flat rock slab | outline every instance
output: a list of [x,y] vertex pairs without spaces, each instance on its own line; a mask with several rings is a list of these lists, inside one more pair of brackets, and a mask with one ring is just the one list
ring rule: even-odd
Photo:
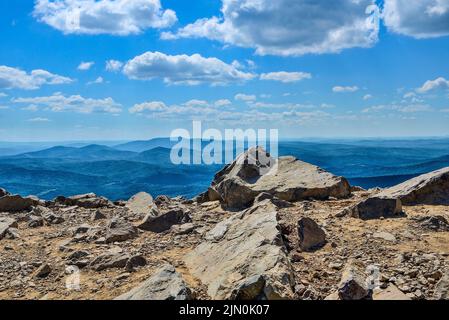
[[416,205],[420,204],[435,205],[449,205],[449,167],[438,170],[422,175],[390,188],[384,190],[383,194],[392,198],[400,199],[403,205]]
[[390,301],[398,300],[401,301],[410,300],[412,299],[398,289],[395,285],[391,284],[385,289],[375,289],[373,293],[373,300]]
[[90,267],[96,271],[100,271],[113,268],[125,268],[127,263],[130,258],[129,254],[125,253],[119,248],[113,248],[100,255],[90,262]]
[[266,200],[254,207],[233,216],[217,224],[215,228],[206,234],[205,238],[201,244],[185,257],[185,261],[192,275],[197,278],[208,287],[208,293],[212,299],[226,300],[231,299],[289,299],[293,297],[293,290],[294,282],[292,274],[292,268],[287,257],[278,222],[276,208],[270,201]]
[[171,231],[178,235],[183,235],[188,234],[192,232],[196,229],[196,226],[192,223],[187,223],[185,224],[172,226]]
[[402,205],[416,205],[420,204],[435,205],[449,205],[449,167],[422,175],[390,188],[385,189],[380,192],[369,197],[353,207],[349,209],[351,216],[363,219],[376,219],[382,217],[392,217],[402,215]]
[[6,217],[0,217],[0,240],[4,238],[7,232],[10,228],[17,228],[18,226],[17,221],[14,219]]
[[393,242],[397,241],[396,240],[396,238],[393,234],[386,232],[377,232],[373,234],[373,237],[378,239],[382,239],[386,241]]
[[[260,193],[266,192],[286,201],[297,201],[309,199],[325,200],[331,197],[344,198],[351,194],[350,185],[345,178],[336,176],[318,167],[291,157],[282,157],[273,160],[267,152],[261,148],[252,148],[240,156],[216,175],[212,184],[207,193],[209,200],[219,200],[229,208],[241,208],[248,207]],[[270,168],[250,160],[256,158],[270,159]]]
[[177,273],[174,267],[170,265],[165,265],[147,280],[137,287],[130,291],[116,298],[115,300],[190,300],[195,299],[191,289],[186,284],[179,273]]
[[69,197],[65,197],[61,196],[56,198],[55,202],[63,204],[67,206],[76,206],[89,209],[100,208],[105,207],[112,206],[112,203],[107,199],[103,197],[98,196],[93,193],[88,193],[90,194],[77,195]]

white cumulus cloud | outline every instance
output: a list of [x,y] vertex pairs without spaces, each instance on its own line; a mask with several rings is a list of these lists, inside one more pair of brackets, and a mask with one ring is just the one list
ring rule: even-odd
[[185,106],[192,107],[208,107],[209,105],[209,103],[208,102],[204,100],[193,99],[184,103]]
[[239,93],[240,94],[236,94],[234,98],[237,102],[238,101],[252,102],[257,100],[257,97],[254,95],[250,95]]
[[130,114],[131,113],[143,113],[147,111],[150,112],[159,112],[167,110],[167,105],[163,102],[157,101],[153,101],[151,102],[146,102],[139,104],[134,105],[133,107],[129,109]]
[[431,38],[449,35],[449,0],[418,0],[414,1],[406,0],[385,0],[383,14],[384,23],[390,31],[400,34],[418,38]]
[[87,85],[99,84],[103,84],[105,81],[103,77],[100,76],[98,77],[93,81],[88,82]]
[[108,71],[115,72],[120,71],[123,66],[123,63],[121,61],[115,60],[110,60],[106,61],[106,70]]
[[340,93],[355,92],[359,90],[360,89],[356,86],[336,86],[331,90],[336,93]]
[[419,88],[416,90],[420,93],[426,93],[434,90],[443,89],[449,89],[449,81],[442,77],[440,77],[434,80],[429,80],[427,81]]
[[271,125],[275,124],[284,126],[287,125],[312,125],[325,122],[332,119],[332,115],[319,109],[319,106],[309,105],[301,105],[287,104],[273,105],[269,108],[258,108],[254,107],[249,111],[238,111],[230,109],[217,107],[217,101],[226,101],[226,104],[231,103],[225,99],[212,102],[194,99],[180,104],[169,104],[159,101],[150,101],[135,105],[129,109],[130,113],[149,118],[164,119],[177,119],[206,120],[210,122],[216,122],[218,126],[225,121],[237,126],[244,124],[253,125],[256,123],[266,122]]
[[313,76],[309,73],[301,72],[290,72],[280,71],[282,72],[278,72],[264,73],[260,75],[260,80],[265,80],[278,81],[284,83],[289,83],[296,82],[300,81],[304,79],[311,79],[312,77]]
[[142,33],[144,30],[152,28],[164,28],[173,25],[177,20],[176,13],[171,10],[163,10],[160,0],[37,0],[34,7],[33,16],[39,21],[48,25],[66,34],[88,34],[92,35],[103,34],[107,34],[123,36]]
[[216,101],[215,100],[214,106],[219,107],[223,107],[231,105],[233,103],[230,100],[226,99],[221,99]]
[[219,108],[227,106],[233,104],[227,99],[221,99],[214,102],[209,102],[205,100],[193,99],[178,105],[173,105],[169,106],[163,102],[159,101],[155,101],[145,102],[140,104],[136,104],[128,110],[133,114],[156,114],[165,116],[169,115],[182,114],[200,114],[202,113],[207,114],[218,113]]
[[81,71],[86,71],[90,69],[91,69],[91,67],[96,63],[92,62],[81,62],[78,67],[77,69]]
[[34,90],[39,88],[44,85],[55,85],[68,84],[74,81],[72,79],[51,73],[45,70],[37,69],[39,70],[34,70],[29,73],[19,69],[6,66],[0,66],[0,89],[17,89]]
[[345,49],[357,47],[371,47],[377,42],[379,30],[378,8],[372,0],[343,0],[339,1],[319,0],[222,0],[221,16],[200,19],[174,32],[166,32],[162,34],[162,39],[170,40],[180,38],[206,38],[219,41],[227,44],[256,49],[256,54],[263,55],[297,56],[307,54],[335,53]]
[[190,55],[168,55],[158,52],[147,52],[127,62],[122,71],[130,78],[137,80],[150,80],[158,78],[162,78],[166,84],[173,84],[196,85],[203,83],[208,83],[214,85],[221,85],[233,82],[241,82],[253,79],[256,75],[238,70],[234,65],[226,63],[216,58],[206,58],[198,54]]
[[85,98],[79,95],[65,96],[61,93],[55,93],[54,95],[48,96],[25,98],[16,98],[12,99],[12,102],[20,104],[33,104],[42,107],[44,110],[56,112],[72,112],[89,114],[90,113],[114,113],[112,114],[120,113],[122,109],[121,105],[117,103],[111,98],[99,99]]

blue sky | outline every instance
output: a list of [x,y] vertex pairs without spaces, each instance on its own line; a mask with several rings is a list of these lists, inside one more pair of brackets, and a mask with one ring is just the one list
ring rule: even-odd
[[[192,119],[202,120],[204,127],[223,128],[278,128],[282,138],[329,137],[439,136],[449,134],[449,0],[421,0],[417,1],[391,0],[373,2],[369,0],[316,1],[304,0],[280,0],[275,2],[266,0],[196,0],[188,1],[166,0],[23,0],[0,2],[0,141],[94,140],[127,140],[166,136],[175,128],[191,128]],[[107,67],[107,60],[116,62]]]

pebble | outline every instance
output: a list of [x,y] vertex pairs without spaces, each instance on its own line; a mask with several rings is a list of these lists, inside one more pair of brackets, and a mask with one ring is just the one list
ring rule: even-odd
[[329,266],[330,270],[331,269],[339,270],[342,269],[343,265],[342,263],[334,262],[335,263],[330,263]]

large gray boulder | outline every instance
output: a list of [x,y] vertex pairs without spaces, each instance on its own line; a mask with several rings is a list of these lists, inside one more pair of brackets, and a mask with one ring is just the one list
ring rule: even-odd
[[116,268],[125,268],[130,258],[129,254],[123,252],[123,250],[117,247],[118,248],[112,248],[104,253],[98,256],[93,260],[91,261],[90,266],[93,269],[97,271],[102,271],[107,269]]
[[34,199],[27,197],[22,197],[19,195],[15,195],[5,194],[4,196],[0,197],[0,212],[17,212],[30,210],[33,205],[37,203]]
[[419,176],[403,183],[383,190],[371,196],[352,207],[347,210],[351,216],[363,219],[374,219],[382,217],[394,217],[402,214],[402,205],[409,205],[425,204],[432,205],[449,205],[449,167]]
[[402,208],[402,204],[400,200],[382,192],[381,192],[366,199],[351,207],[346,210],[349,215],[355,218],[359,218],[364,220],[373,219],[378,219],[382,217],[386,218],[399,216],[403,213]]
[[310,251],[322,247],[326,242],[326,236],[324,231],[313,219],[306,217],[302,217],[298,222],[298,228],[299,244],[301,249],[305,251]]
[[390,188],[383,191],[384,194],[392,198],[400,199],[403,205],[415,205],[419,204],[438,205],[449,205],[449,167],[438,170],[422,175]]
[[157,207],[154,202],[153,197],[149,194],[144,192],[140,192],[132,197],[127,201],[126,206],[132,214],[138,217],[142,218],[148,215],[152,215],[155,216],[159,215],[159,211]]
[[126,293],[116,298],[115,300],[193,300],[194,296],[191,289],[186,284],[179,273],[176,272],[175,268],[171,265],[165,265],[157,271],[154,275],[137,287]]
[[161,233],[171,229],[172,226],[176,225],[180,225],[191,221],[191,218],[188,212],[182,208],[175,208],[163,213],[157,213],[157,215],[153,215],[153,213],[149,213],[141,222],[137,227],[142,230],[149,231],[157,233]]
[[217,224],[215,228],[207,233],[202,243],[186,256],[185,261],[192,275],[200,280],[208,289],[208,293],[212,299],[292,299],[294,283],[292,271],[281,234],[275,205],[269,200],[265,200],[256,206],[235,215]]
[[106,243],[121,242],[129,240],[138,237],[138,230],[135,226],[128,222],[122,220],[114,219],[109,222],[105,238]]
[[331,197],[344,198],[350,195],[350,186],[345,178],[338,177],[315,166],[301,161],[293,157],[281,157],[277,159],[272,158],[262,147],[252,148],[242,154],[233,162],[217,173],[208,191],[200,197],[201,201],[209,200],[210,201],[219,200],[229,208],[242,208],[250,206],[256,197],[263,192],[269,193],[282,200],[291,201],[298,201],[308,199],[326,200]]

